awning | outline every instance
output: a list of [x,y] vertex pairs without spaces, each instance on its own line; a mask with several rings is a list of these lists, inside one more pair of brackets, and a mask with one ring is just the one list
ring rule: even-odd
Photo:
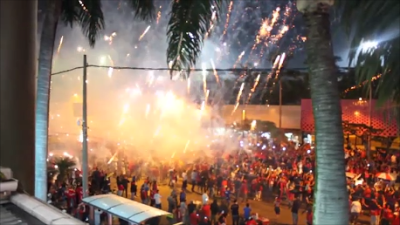
[[155,217],[164,216],[170,215],[171,213],[150,206],[128,199],[112,194],[104,194],[102,195],[98,195],[87,197],[82,200],[85,203],[89,205],[118,217],[129,222],[138,224],[142,222]]

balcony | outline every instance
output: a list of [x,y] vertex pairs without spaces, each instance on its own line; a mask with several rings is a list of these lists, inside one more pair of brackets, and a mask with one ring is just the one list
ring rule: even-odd
[[52,206],[26,194],[22,190],[18,190],[18,180],[13,179],[12,172],[9,168],[0,167],[1,174],[0,191],[0,224],[19,225],[28,225],[32,224],[39,225],[84,225],[84,223],[76,219]]

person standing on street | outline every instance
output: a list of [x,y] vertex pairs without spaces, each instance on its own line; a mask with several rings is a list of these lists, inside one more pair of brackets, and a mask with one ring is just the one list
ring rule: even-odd
[[235,201],[234,199],[234,201],[230,208],[231,209],[232,221],[232,225],[239,225],[239,206],[236,199]]
[[220,210],[220,208],[216,199],[214,199],[213,202],[210,207],[211,211],[211,222],[212,224],[216,224],[217,222],[217,215],[219,214]]
[[154,194],[155,206],[155,207],[159,209],[163,208],[161,206],[161,197],[163,197],[159,194],[159,190],[156,190],[156,193]]
[[301,204],[301,202],[298,195],[297,195],[291,207],[292,219],[293,225],[297,225],[298,223],[298,212],[300,208]]
[[245,220],[248,220],[251,216],[251,211],[252,211],[250,206],[248,202],[244,208],[243,207],[244,215]]

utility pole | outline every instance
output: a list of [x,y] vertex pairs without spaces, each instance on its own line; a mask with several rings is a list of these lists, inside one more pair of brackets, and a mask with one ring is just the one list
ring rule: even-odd
[[369,111],[369,118],[368,125],[370,129],[370,132],[368,136],[367,155],[367,159],[370,160],[371,158],[371,138],[372,120],[372,98],[373,94],[372,85],[372,81],[370,81],[369,86],[369,99],[368,103]]
[[282,81],[280,78],[279,83],[279,127],[281,130],[282,126]]
[[88,195],[88,143],[87,138],[88,140],[87,127],[87,64],[87,57],[85,54],[83,57],[83,87],[83,91],[82,118],[82,132],[83,136],[82,147],[82,181],[83,197],[87,197]]

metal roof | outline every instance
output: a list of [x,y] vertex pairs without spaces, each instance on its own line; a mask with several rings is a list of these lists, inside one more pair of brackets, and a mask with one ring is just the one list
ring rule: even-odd
[[171,213],[150,206],[128,199],[112,194],[105,194],[101,195],[97,195],[84,198],[82,201],[94,207],[112,214],[128,222],[135,223],[140,223],[149,219],[156,217],[162,216],[171,215]]
[[1,204],[0,207],[0,224],[15,225],[26,225],[31,224],[40,225],[44,225],[46,224],[42,222],[37,219],[36,218],[20,209],[16,206],[10,203],[5,203],[7,204]]

